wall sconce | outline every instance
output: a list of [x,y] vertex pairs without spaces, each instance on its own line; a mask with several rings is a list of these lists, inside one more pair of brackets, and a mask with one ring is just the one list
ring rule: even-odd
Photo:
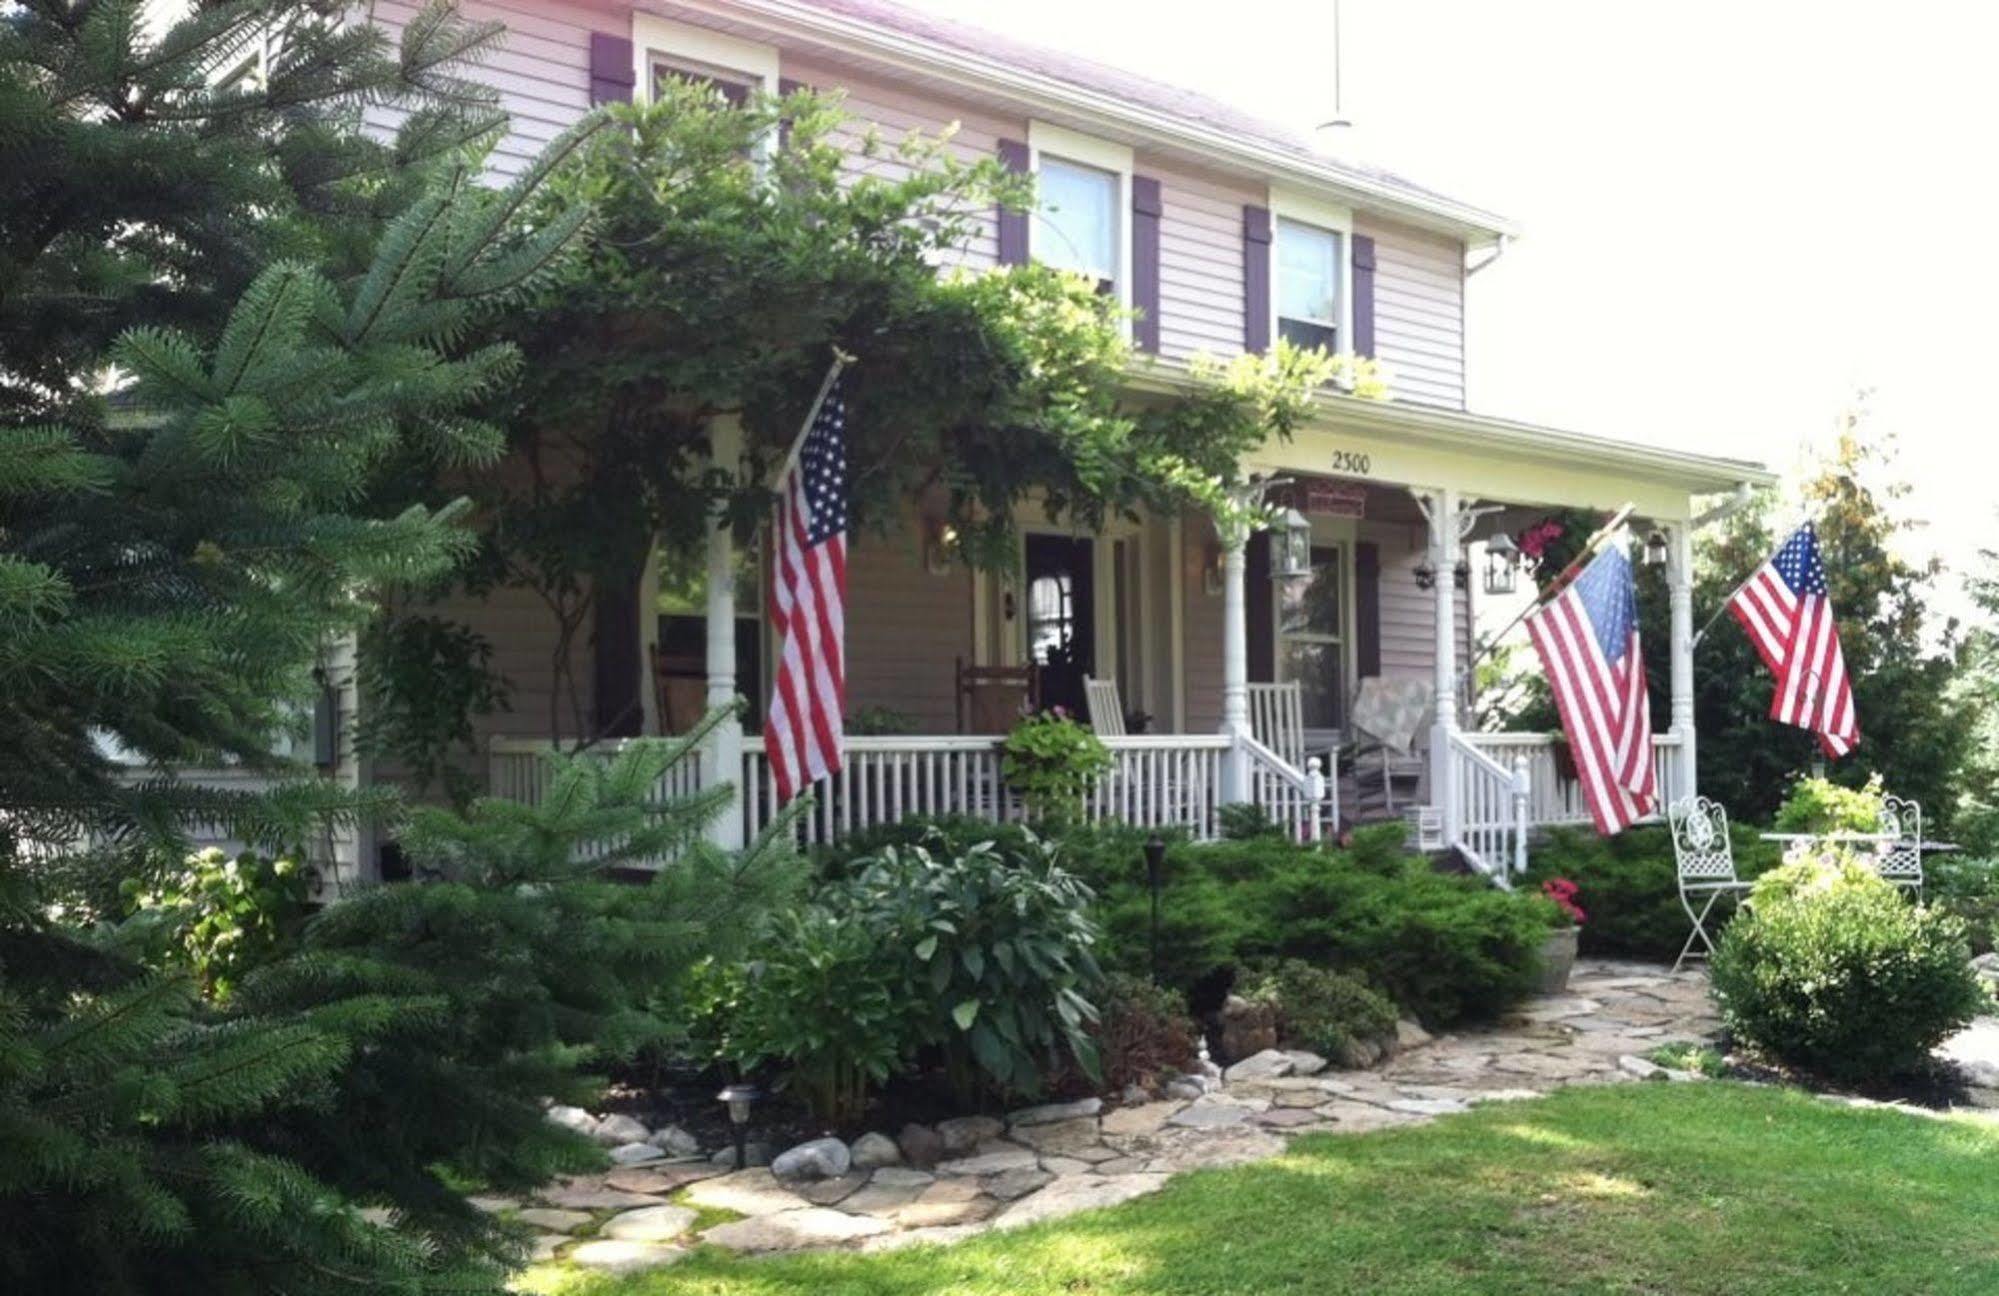
[[1486,542],[1486,563],[1484,575],[1484,591],[1492,595],[1506,595],[1514,593],[1517,587],[1517,576],[1521,555],[1518,545],[1508,533],[1502,531]]
[[925,519],[923,525],[923,559],[925,568],[930,574],[941,576],[949,573],[956,555],[959,537],[955,527],[940,519]]
[[1311,525],[1304,515],[1295,508],[1287,508],[1279,519],[1275,559],[1272,564],[1273,579],[1289,579],[1311,576]]
[[1211,597],[1219,597],[1224,591],[1224,560],[1222,546],[1217,542],[1210,542],[1205,548],[1202,572],[1202,585],[1204,593]]
[[1414,570],[1414,576],[1417,587],[1424,591],[1430,591],[1435,588],[1437,577],[1437,569],[1428,557],[1425,557]]
[[1668,561],[1669,545],[1666,534],[1661,529],[1655,528],[1647,536],[1644,543],[1643,561],[1646,566],[1662,566]]
[[1460,590],[1467,590],[1469,586],[1469,577],[1470,571],[1468,562],[1461,559],[1453,566],[1453,582],[1455,587]]

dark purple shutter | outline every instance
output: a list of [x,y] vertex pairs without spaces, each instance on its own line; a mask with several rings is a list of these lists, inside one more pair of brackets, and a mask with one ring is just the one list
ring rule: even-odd
[[1163,206],[1160,181],[1155,178],[1135,175],[1132,179],[1132,304],[1138,313],[1133,326],[1135,344],[1140,350],[1157,353],[1160,347],[1160,241]]
[[1355,587],[1356,665],[1358,678],[1376,677],[1380,674],[1381,655],[1380,616],[1380,553],[1378,544],[1360,541],[1355,548]]
[[643,712],[639,691],[641,684],[639,603],[636,578],[599,577],[595,599],[593,692],[596,738],[636,736],[643,731]]
[[1244,348],[1250,353],[1263,353],[1270,349],[1271,299],[1272,222],[1270,211],[1263,207],[1245,204],[1243,212],[1244,288]]
[[1371,357],[1375,355],[1374,294],[1376,262],[1375,241],[1371,236],[1354,235],[1352,241],[1352,340],[1350,349],[1357,355]]
[[[780,78],[778,82],[778,91],[780,98],[787,98],[793,94],[807,88],[805,83],[792,79]],[[786,119],[781,121],[779,131],[779,140],[780,148],[788,147],[791,131],[791,122]]]
[[1247,671],[1250,682],[1272,682],[1275,678],[1274,619],[1271,536],[1267,531],[1252,535],[1245,552],[1245,598]]
[[590,101],[593,106],[614,102],[629,102],[634,98],[635,70],[634,46],[632,40],[602,32],[592,32],[590,43]]
[[[1000,205],[997,211],[998,262],[1003,265],[1025,265],[1028,260],[1028,213]],[[1025,174],[1031,169],[1028,144],[1016,140],[1000,139],[997,146],[998,159],[1006,169],[1017,174]]]

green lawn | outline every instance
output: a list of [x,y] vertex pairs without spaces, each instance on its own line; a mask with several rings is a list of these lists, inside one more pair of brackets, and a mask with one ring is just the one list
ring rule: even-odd
[[1576,1089],[1537,1102],[1491,1106],[1424,1126],[1354,1137],[1308,1136],[1274,1162],[1182,1177],[1162,1192],[1113,1209],[1012,1233],[982,1236],[955,1248],[744,1261],[704,1253],[677,1268],[614,1281],[536,1273],[533,1289],[577,1296],[836,1296],[850,1292],[902,1296],[1119,1296],[1124,1293],[1366,1292],[1367,1296],[1586,1293],[1674,1296],[1777,1293],[1988,1294],[1999,1290],[1999,1127],[1837,1107],[1790,1092],[1714,1083]]

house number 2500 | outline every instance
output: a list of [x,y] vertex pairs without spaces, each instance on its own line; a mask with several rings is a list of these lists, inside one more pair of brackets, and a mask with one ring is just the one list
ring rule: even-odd
[[1330,466],[1333,471],[1366,475],[1371,474],[1371,458],[1370,454],[1335,449],[1331,454]]

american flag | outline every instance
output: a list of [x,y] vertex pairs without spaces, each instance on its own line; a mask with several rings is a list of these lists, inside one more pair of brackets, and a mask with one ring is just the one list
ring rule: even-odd
[[849,522],[844,400],[839,379],[835,377],[804,436],[798,452],[778,486],[778,504],[773,529],[770,616],[779,646],[773,691],[762,737],[781,806],[807,785],[841,768],[844,745],[844,606],[846,587],[846,533]]
[[1551,686],[1583,791],[1599,833],[1612,835],[1655,810],[1657,795],[1647,683],[1637,620],[1635,589],[1630,562],[1620,547],[1612,547],[1593,560],[1561,594],[1528,617],[1529,634]]
[[1852,750],[1859,738],[1850,681],[1846,670],[1814,526],[1807,522],[1734,594],[1728,606],[1777,680],[1770,718],[1814,731],[1827,756],[1838,757]]

